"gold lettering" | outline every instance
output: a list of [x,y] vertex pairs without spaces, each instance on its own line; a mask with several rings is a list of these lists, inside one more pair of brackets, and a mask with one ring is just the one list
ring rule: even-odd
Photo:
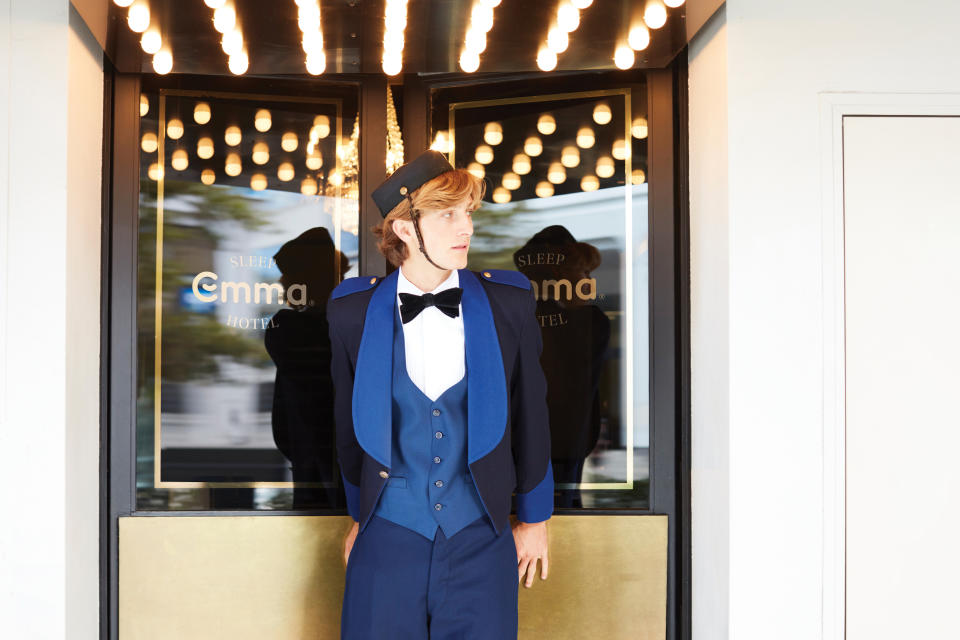
[[287,293],[288,300],[291,304],[302,305],[307,304],[307,292],[306,285],[302,284],[293,284],[288,287]]
[[565,286],[566,292],[566,300],[572,300],[572,283],[566,278],[559,280],[544,280],[542,284],[543,288],[543,294],[546,299],[549,299],[549,287],[553,286],[554,290],[553,299],[560,300],[560,288]]
[[[577,282],[576,289],[576,294],[579,299],[584,300],[596,300],[596,278],[583,278]],[[583,290],[586,285],[590,288],[590,292],[586,294]]]

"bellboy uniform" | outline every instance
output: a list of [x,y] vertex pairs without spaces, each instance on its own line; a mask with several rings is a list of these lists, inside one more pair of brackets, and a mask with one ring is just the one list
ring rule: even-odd
[[[553,514],[553,487],[545,378],[539,362],[542,346],[530,281],[517,271],[457,269],[426,298],[426,305],[413,319],[403,323],[400,306],[404,293],[421,294],[398,269],[385,277],[347,278],[332,293],[327,305],[332,354],[338,456],[350,514],[360,528],[348,561],[341,626],[341,638],[478,639],[516,638],[517,627],[517,557],[509,520],[513,492],[519,521],[542,522]],[[414,189],[450,166],[428,151],[426,173],[411,174],[423,168],[422,157],[395,172],[388,183]],[[459,303],[432,304],[433,296],[455,287],[462,289]],[[384,214],[399,202],[377,202]]]

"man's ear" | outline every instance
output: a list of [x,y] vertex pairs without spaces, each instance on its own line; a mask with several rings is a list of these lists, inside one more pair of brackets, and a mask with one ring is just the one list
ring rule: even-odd
[[392,229],[395,235],[396,235],[402,240],[407,241],[410,230],[405,225],[403,220],[399,219],[394,219],[391,223]]

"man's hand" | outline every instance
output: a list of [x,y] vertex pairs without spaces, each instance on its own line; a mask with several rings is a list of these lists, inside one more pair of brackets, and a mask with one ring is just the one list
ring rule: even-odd
[[526,573],[525,587],[531,587],[536,573],[537,557],[541,563],[541,579],[546,579],[548,574],[548,545],[546,521],[534,523],[526,523],[515,520],[512,524],[512,531],[516,545],[518,561],[518,584]]
[[359,523],[355,521],[347,536],[344,545],[344,559],[345,567],[348,562],[349,556],[352,550],[354,542],[358,533]]

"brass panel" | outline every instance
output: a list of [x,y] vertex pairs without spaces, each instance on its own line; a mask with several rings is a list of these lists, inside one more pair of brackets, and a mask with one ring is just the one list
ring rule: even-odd
[[[119,627],[121,640],[210,638],[293,640],[338,638],[344,573],[340,547],[351,522],[347,517],[290,516],[124,517],[119,519]],[[549,578],[528,589],[520,587],[520,638],[632,640],[664,639],[666,630],[667,516],[553,516],[549,525],[551,562]]]

